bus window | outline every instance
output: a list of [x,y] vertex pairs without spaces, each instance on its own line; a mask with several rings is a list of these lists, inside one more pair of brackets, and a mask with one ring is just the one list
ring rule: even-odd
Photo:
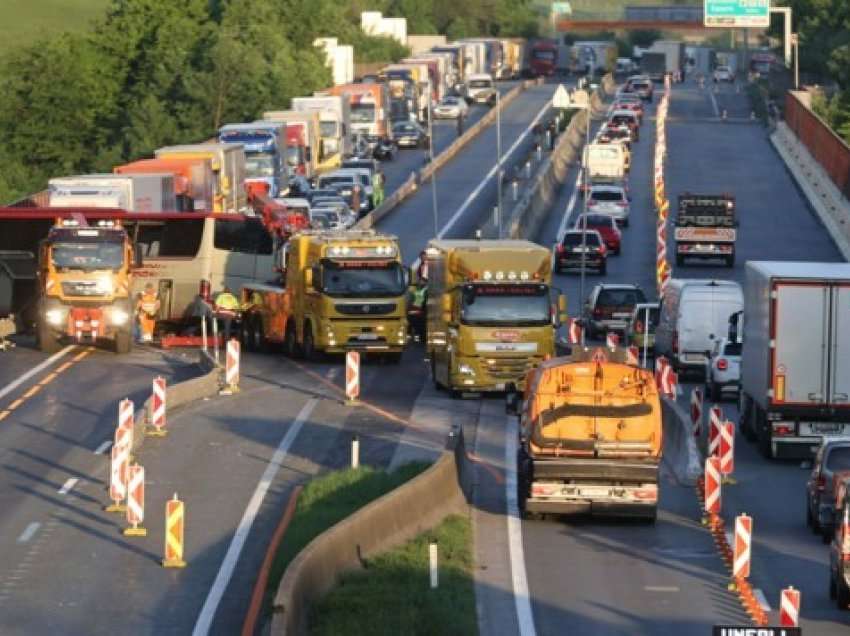
[[182,220],[170,219],[166,221],[138,221],[134,229],[131,223],[125,223],[128,233],[137,242],[144,257],[149,258],[193,258],[197,256],[203,235],[204,219],[192,219]]
[[215,224],[214,247],[218,249],[249,254],[262,254],[269,255],[273,253],[273,240],[259,219],[253,218],[230,220],[216,219]]

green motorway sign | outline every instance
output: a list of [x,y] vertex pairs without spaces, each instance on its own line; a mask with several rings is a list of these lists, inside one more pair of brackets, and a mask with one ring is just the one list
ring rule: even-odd
[[769,26],[770,20],[770,0],[704,0],[704,25],[708,27],[756,28]]

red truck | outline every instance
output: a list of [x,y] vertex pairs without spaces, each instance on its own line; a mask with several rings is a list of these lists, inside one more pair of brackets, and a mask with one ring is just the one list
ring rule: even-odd
[[532,44],[529,54],[529,65],[532,75],[536,77],[543,76],[551,76],[556,73],[558,61],[558,49],[555,43],[548,41],[539,41]]

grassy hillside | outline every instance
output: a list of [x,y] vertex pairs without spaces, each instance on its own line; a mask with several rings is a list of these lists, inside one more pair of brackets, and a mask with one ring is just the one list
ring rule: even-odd
[[82,30],[87,28],[93,19],[101,15],[110,0],[0,0],[0,55],[41,35],[70,30]]

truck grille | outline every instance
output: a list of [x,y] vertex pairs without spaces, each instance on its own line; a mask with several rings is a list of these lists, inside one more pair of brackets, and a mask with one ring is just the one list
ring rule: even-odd
[[62,291],[65,296],[79,296],[98,297],[106,295],[104,291],[96,281],[71,281],[62,283]]
[[384,315],[389,314],[395,311],[397,307],[396,303],[352,303],[348,304],[335,304],[336,311],[345,315]]
[[524,378],[528,370],[535,366],[535,360],[530,358],[509,358],[491,358],[485,359],[486,368],[491,377],[498,380],[518,380]]

